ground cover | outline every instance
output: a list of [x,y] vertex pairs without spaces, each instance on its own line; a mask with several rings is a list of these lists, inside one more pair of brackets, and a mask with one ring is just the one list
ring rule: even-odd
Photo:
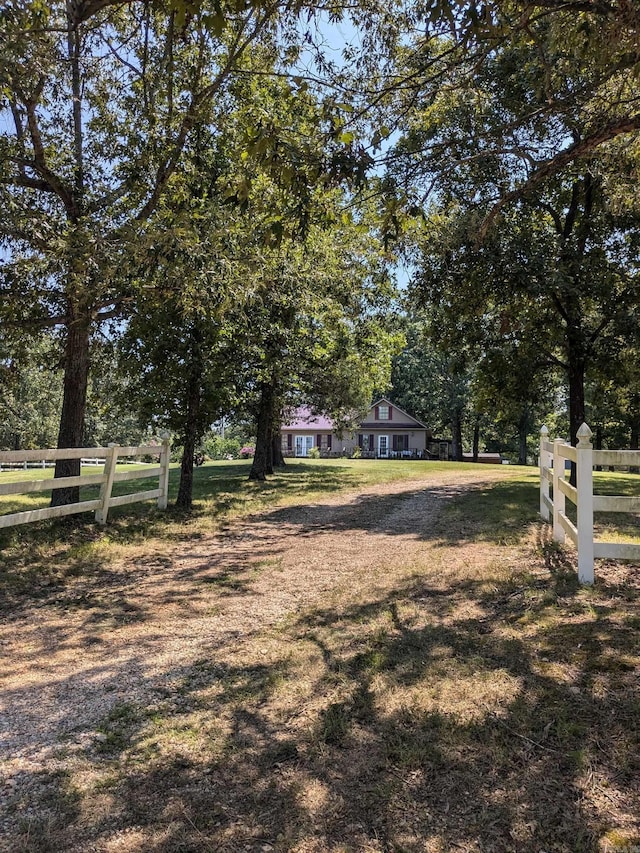
[[[640,842],[639,568],[600,562],[595,589],[578,589],[571,554],[551,543],[549,527],[537,521],[537,472],[528,469],[397,463],[292,464],[277,485],[242,484],[243,466],[199,471],[200,503],[193,518],[118,515],[108,530],[90,534],[90,524],[50,548],[48,581],[39,585],[34,575],[46,570],[44,532],[32,532],[31,557],[12,538],[3,541],[5,597],[0,632],[3,690],[0,849],[32,851],[294,851],[298,853],[443,853],[447,851],[632,851]],[[73,557],[85,537],[88,557]],[[213,519],[216,505],[227,514]]]
[[[0,595],[9,601],[14,591],[28,589],[35,595],[43,584],[47,593],[52,583],[64,582],[66,576],[77,576],[120,559],[135,558],[147,552],[158,556],[171,550],[175,543],[213,533],[227,520],[245,515],[264,507],[288,504],[381,483],[416,478],[427,470],[435,475],[447,470],[448,463],[391,461],[380,464],[375,461],[338,459],[314,461],[290,460],[286,468],[264,483],[247,480],[251,461],[213,462],[194,470],[194,508],[187,516],[174,508],[158,513],[152,501],[110,510],[108,527],[103,529],[93,524],[93,512],[64,521],[48,521],[0,530],[0,554],[3,560],[0,575]],[[49,493],[33,493],[24,495],[0,496],[0,514],[30,510],[49,505]],[[158,480],[138,480],[114,484],[114,495],[151,489]],[[174,464],[170,472],[169,502],[176,501],[180,468]],[[25,478],[25,471],[0,472],[0,482],[16,482]],[[29,469],[28,479],[51,478],[53,469]],[[98,496],[98,487],[81,488],[81,500],[89,500]],[[85,466],[82,474],[96,474],[96,466]],[[467,464],[460,469],[474,470],[474,466]],[[130,470],[133,466],[126,465],[121,470]]]

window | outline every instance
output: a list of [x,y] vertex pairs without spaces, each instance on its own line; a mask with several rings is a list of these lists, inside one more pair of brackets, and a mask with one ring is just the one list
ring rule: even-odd
[[397,452],[409,450],[409,435],[394,435],[392,439],[392,449]]
[[379,405],[378,408],[378,420],[389,420],[389,405]]

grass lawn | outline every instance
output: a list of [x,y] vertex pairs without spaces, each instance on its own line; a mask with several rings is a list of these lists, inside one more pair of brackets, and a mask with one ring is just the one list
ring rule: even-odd
[[[140,505],[117,510],[104,530],[87,521],[46,522],[0,532],[0,576],[6,621],[0,647],[7,649],[7,717],[34,746],[0,761],[9,782],[0,792],[0,824],[6,831],[0,850],[126,853],[422,853],[627,853],[640,848],[640,567],[598,562],[595,588],[577,586],[574,554],[552,543],[549,526],[538,521],[538,477],[535,469],[412,462],[321,460],[293,463],[266,484],[247,482],[248,463],[213,463],[196,470],[196,506],[189,516]],[[640,478],[597,475],[598,491],[634,494]],[[38,718],[38,702],[53,710]],[[175,497],[178,471],[170,482]]]
[[[451,463],[400,461],[381,462],[373,460],[325,460],[305,461],[292,459],[284,469],[264,483],[247,480],[251,461],[211,462],[194,470],[193,511],[186,515],[170,506],[177,496],[180,466],[172,464],[169,483],[169,511],[159,513],[153,501],[111,509],[106,529],[93,524],[93,512],[62,520],[52,520],[0,530],[0,554],[4,567],[0,572],[0,593],[8,594],[12,586],[28,588],[32,583],[70,574],[77,576],[83,571],[145,550],[157,554],[174,547],[176,542],[212,533],[229,520],[275,505],[283,506],[401,479],[414,479],[428,472],[437,473],[447,470]],[[0,496],[0,514],[45,508],[49,504],[50,492]],[[0,473],[0,483],[52,478],[52,468]],[[114,483],[113,496],[157,487],[157,478]],[[81,488],[81,501],[97,497],[99,486]],[[82,475],[101,473],[97,465],[82,468]],[[478,468],[468,463],[454,466],[461,470]],[[116,470],[131,470],[142,466],[124,465]]]

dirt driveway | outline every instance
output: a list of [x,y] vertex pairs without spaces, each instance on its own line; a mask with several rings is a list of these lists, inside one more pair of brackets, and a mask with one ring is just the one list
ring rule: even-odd
[[[449,712],[465,730],[501,718],[503,739],[511,726],[501,709],[527,695],[527,669],[507,663],[518,650],[502,648],[508,630],[494,651],[473,651],[469,643],[492,629],[486,591],[504,581],[527,552],[520,543],[500,545],[485,539],[465,543],[460,519],[442,511],[457,497],[508,477],[508,470],[486,469],[479,481],[477,472],[390,484],[304,506],[276,509],[229,525],[216,536],[187,541],[172,553],[107,567],[6,614],[0,632],[2,667],[0,850],[77,851],[356,851],[535,850],[546,797],[537,808],[530,781],[543,779],[554,753],[543,748],[528,757],[529,783],[517,770],[521,796],[513,798],[499,778],[482,796],[478,783],[460,782],[464,755],[441,755],[436,734]],[[554,850],[595,849],[585,828],[583,846],[575,848],[575,826],[584,822],[574,796]],[[417,672],[425,663],[424,631],[427,623],[445,632],[428,640],[430,668],[436,660],[437,690]],[[383,743],[384,733],[414,726],[409,745]],[[440,761],[453,762],[455,769],[432,790]],[[468,755],[491,776],[486,757]],[[467,785],[467,806],[459,801],[458,783]],[[629,794],[622,792],[616,806],[624,814]],[[411,637],[417,630],[423,646],[412,652]],[[511,761],[501,744],[499,762]]]

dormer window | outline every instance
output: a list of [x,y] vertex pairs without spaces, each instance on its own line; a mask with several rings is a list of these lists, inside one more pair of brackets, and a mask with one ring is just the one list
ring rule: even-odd
[[378,420],[389,420],[389,405],[378,405]]

